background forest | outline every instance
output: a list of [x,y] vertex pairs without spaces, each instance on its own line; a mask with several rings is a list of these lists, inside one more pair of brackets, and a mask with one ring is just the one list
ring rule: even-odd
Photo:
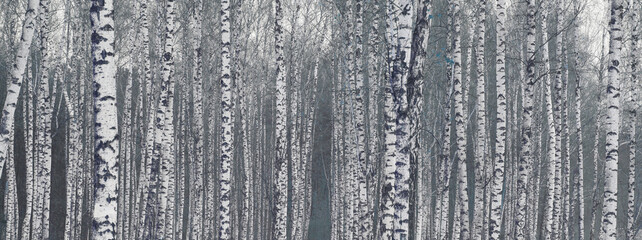
[[637,0],[186,0],[0,0],[0,145],[0,239],[466,239],[642,239],[642,198],[635,190],[640,189],[639,118],[639,108],[642,2]]

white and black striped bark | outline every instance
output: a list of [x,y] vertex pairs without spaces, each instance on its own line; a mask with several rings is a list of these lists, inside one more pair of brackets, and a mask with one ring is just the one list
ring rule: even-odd
[[478,9],[479,13],[476,24],[477,33],[477,37],[475,49],[477,73],[477,86],[476,121],[477,127],[475,153],[475,167],[474,171],[475,175],[474,205],[473,220],[471,235],[471,239],[481,239],[485,234],[483,230],[486,217],[484,214],[484,210],[487,205],[484,196],[486,192],[486,184],[485,169],[488,167],[486,163],[487,158],[486,151],[487,147],[486,126],[486,99],[485,62],[485,30],[486,10],[487,4],[486,0],[479,0]]
[[15,163],[14,138],[14,132],[12,129],[10,135],[9,147],[7,152],[6,173],[5,177],[6,181],[4,196],[4,212],[6,220],[5,227],[5,239],[10,240],[17,240],[19,237],[19,230],[18,228],[19,224],[18,201],[18,194]]
[[116,69],[114,48],[113,0],[107,0],[101,1],[93,0],[90,11],[92,28],[93,83],[94,108],[95,146],[94,162],[95,166],[94,203],[93,210],[92,239],[116,239],[116,234],[118,187],[118,174],[119,142],[116,99],[116,81],[115,77]]
[[232,97],[233,87],[231,75],[231,61],[230,52],[231,41],[230,4],[229,0],[221,0],[221,61],[222,65],[221,78],[221,128],[220,132],[221,136],[220,146],[221,152],[220,159],[219,186],[219,203],[220,205],[218,217],[219,224],[218,239],[232,239],[230,203],[232,183],[231,184],[232,176],[233,142],[234,135],[232,114],[234,105]]
[[40,2],[40,0],[29,0],[27,5],[17,52],[10,71],[11,79],[7,84],[7,92],[0,122],[0,175],[1,177],[7,156],[7,152],[10,146],[10,134],[14,127],[14,115],[22,85],[25,71],[36,24],[35,20],[38,13]]
[[380,198],[379,189],[380,183],[379,179],[381,170],[381,161],[380,135],[378,130],[381,123],[379,121],[379,105],[378,98],[380,94],[380,59],[377,52],[380,48],[379,25],[380,11],[379,1],[373,1],[371,8],[371,24],[369,33],[368,58],[368,92],[368,151],[368,169],[369,177],[367,178],[370,198],[368,208],[371,225],[375,229],[371,236],[378,237],[377,233],[379,229],[374,222],[374,215],[376,207],[375,202]]
[[287,203],[288,195],[287,188],[288,182],[286,154],[287,141],[286,137],[286,125],[287,119],[286,102],[287,88],[285,76],[285,69],[283,49],[283,28],[282,24],[283,12],[281,0],[275,0],[273,5],[275,13],[275,24],[274,28],[275,34],[276,72],[276,136],[276,151],[274,187],[274,222],[273,237],[278,240],[286,239],[287,235],[286,231],[287,219]]
[[454,41],[453,50],[453,87],[454,85],[453,98],[455,107],[454,111],[455,117],[455,130],[456,134],[455,141],[456,146],[455,153],[456,163],[458,167],[457,188],[457,201],[454,216],[453,239],[465,239],[469,237],[468,192],[468,188],[466,158],[466,128],[464,116],[464,102],[463,98],[464,92],[463,84],[462,63],[461,24],[461,12],[460,1],[456,0],[452,2],[454,27],[453,37]]
[[627,226],[626,231],[629,239],[634,239],[636,231],[635,226],[635,201],[636,179],[636,137],[638,98],[639,85],[638,72],[639,57],[642,52],[639,46],[640,34],[640,30],[637,22],[640,21],[639,15],[640,7],[639,8],[640,0],[634,0],[629,7],[631,7],[631,11],[630,16],[631,20],[629,24],[634,25],[631,29],[630,56],[630,68],[631,73],[630,80],[631,92],[629,98],[630,105],[629,108],[629,164],[628,187],[627,218]]
[[[563,25],[564,19],[563,11],[561,8],[556,10],[557,18],[557,24],[556,32],[559,34],[555,36],[556,51],[554,63],[555,77],[553,96],[553,103],[554,119],[556,131],[555,136],[555,152],[556,156],[555,160],[554,185],[555,191],[553,197],[554,199],[553,208],[552,239],[557,239],[561,237],[562,233],[562,197],[562,157],[563,159],[562,150],[562,95],[563,81],[562,77],[563,70],[562,66],[563,58],[563,48],[564,40],[562,32],[564,27]],[[554,3],[561,7],[564,3],[564,0],[558,0]]]
[[174,87],[175,83],[174,68],[174,49],[175,13],[174,0],[167,0],[165,3],[165,32],[164,30],[165,42],[163,48],[162,63],[161,78],[163,82],[161,86],[161,92],[162,96],[159,108],[161,108],[163,113],[162,118],[162,124],[158,126],[160,145],[161,146],[160,153],[160,168],[161,184],[159,190],[159,197],[160,203],[158,209],[158,236],[162,238],[173,238],[174,226],[174,211],[175,199],[174,195],[175,183],[175,164],[174,123]]
[[194,150],[193,162],[190,166],[191,173],[190,178],[190,220],[191,236],[195,239],[203,239],[203,199],[204,193],[203,189],[204,159],[203,143],[205,136],[203,120],[203,92],[201,42],[201,22],[202,0],[197,0],[191,20],[192,33],[193,61],[192,72],[193,76],[192,87],[194,102],[194,128],[196,132],[193,134]]
[[358,172],[357,176],[358,186],[358,219],[360,239],[369,239],[371,236],[372,224],[368,212],[368,194],[367,183],[368,167],[366,157],[366,131],[364,102],[364,93],[363,95],[364,85],[363,58],[363,36],[362,32],[363,24],[363,0],[355,0],[354,9],[355,24],[354,33],[354,54],[355,68],[354,105],[356,140],[356,158],[358,165]]
[[33,169],[35,156],[34,151],[34,121],[33,112],[34,105],[33,78],[30,76],[32,71],[27,71],[27,81],[25,95],[25,108],[23,108],[24,127],[25,149],[26,154],[25,155],[26,168],[25,175],[26,204],[25,216],[22,223],[21,235],[21,239],[28,239],[31,233],[32,221],[32,215],[35,191],[34,193],[34,180],[35,178]]
[[49,218],[51,171],[52,143],[51,137],[52,101],[49,85],[50,78],[49,73],[50,69],[49,38],[50,34],[49,23],[49,7],[50,1],[46,0],[42,0],[40,3],[39,19],[40,23],[40,51],[42,55],[40,63],[40,78],[37,85],[36,96],[37,107],[36,108],[36,141],[37,153],[35,173],[35,197],[36,203],[40,202],[41,204],[35,204],[33,214],[40,217],[33,218],[33,237],[37,239],[43,239],[48,238],[49,230]]
[[425,156],[422,145],[421,129],[423,129],[423,123],[421,115],[423,108],[423,92],[424,64],[427,54],[425,50],[429,36],[429,29],[431,21],[430,15],[432,6],[429,0],[418,1],[416,23],[413,32],[412,46],[408,82],[407,82],[410,117],[410,151],[411,163],[415,163],[417,167],[416,196],[416,202],[415,206],[416,212],[416,227],[415,235],[416,239],[422,239],[428,219],[428,209],[430,206],[425,199],[430,199],[425,190],[426,188],[423,181],[424,177],[424,166],[426,163]]
[[500,231],[502,214],[503,193],[504,165],[506,150],[506,128],[507,124],[506,107],[506,81],[505,77],[506,43],[506,37],[507,33],[505,25],[507,19],[506,10],[506,5],[505,0],[497,0],[496,7],[497,21],[496,19],[497,39],[496,74],[497,82],[497,101],[496,138],[494,164],[493,174],[491,183],[490,204],[489,231],[490,235],[489,240],[499,239],[500,235]]
[[[543,223],[544,229],[542,239],[551,239],[553,219],[553,210],[555,186],[555,171],[556,167],[555,162],[556,157],[555,152],[555,128],[552,101],[552,95],[551,82],[549,74],[550,68],[549,62],[548,43],[544,43],[541,48],[542,56],[542,72],[545,84],[545,105],[547,120],[548,141],[547,158],[548,162],[547,166],[547,194],[544,217]],[[547,28],[547,17],[548,4],[539,9],[542,9],[541,15],[542,39],[548,39]]]
[[605,126],[606,126],[606,148],[604,196],[602,222],[602,232],[600,238],[607,240],[613,240],[617,238],[617,220],[618,170],[618,157],[620,122],[620,84],[619,77],[621,59],[622,39],[622,26],[624,5],[622,0],[610,0],[610,14],[609,29],[610,35],[608,59],[608,83],[606,87],[606,94],[607,106]]
[[410,176],[409,141],[409,109],[407,95],[407,86],[409,63],[411,53],[412,31],[412,1],[406,0],[389,0],[387,8],[388,12],[387,24],[389,80],[387,82],[392,91],[387,96],[392,102],[392,109],[396,114],[394,136],[386,136],[388,144],[389,138],[394,138],[395,144],[395,150],[394,163],[395,169],[392,176],[386,176],[386,178],[394,178],[394,197],[392,206],[394,206],[394,214],[393,221],[386,224],[392,224],[392,236],[388,239],[407,239],[409,234],[409,190]]
[[523,94],[523,102],[521,144],[521,150],[518,169],[519,169],[519,178],[517,182],[518,193],[517,212],[515,221],[516,231],[515,239],[524,239],[530,235],[526,226],[528,208],[527,199],[529,187],[529,179],[531,171],[533,143],[532,139],[532,124],[534,87],[536,82],[535,69],[535,63],[536,17],[536,9],[534,0],[529,0],[527,8],[527,25],[528,30],[527,35],[526,73],[527,75],[524,83]]
[[[577,69],[579,68],[580,58],[578,51],[578,47],[582,45],[576,39],[573,51],[576,72],[575,79],[576,86],[575,87],[575,108],[576,138],[578,139],[577,156],[577,174],[575,188],[576,194],[576,198],[578,202],[578,211],[577,215],[578,227],[578,231],[577,238],[580,240],[585,240],[585,209],[584,176],[584,166],[582,124],[581,117],[582,112],[581,89],[582,89],[581,84],[582,76]],[[573,34],[580,28],[576,25]]]

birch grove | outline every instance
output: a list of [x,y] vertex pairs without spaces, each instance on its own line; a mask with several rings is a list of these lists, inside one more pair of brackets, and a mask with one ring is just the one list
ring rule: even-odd
[[0,0],[0,95],[0,193],[0,239],[397,239],[642,239],[642,197],[636,192],[640,187],[640,40],[642,9],[638,0],[524,0],[335,0],[331,1],[255,0],[161,0]]

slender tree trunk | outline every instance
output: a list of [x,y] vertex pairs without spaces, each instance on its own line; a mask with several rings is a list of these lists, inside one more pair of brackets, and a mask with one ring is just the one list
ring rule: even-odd
[[479,0],[478,9],[479,13],[476,24],[477,32],[477,39],[475,48],[477,71],[477,90],[476,118],[477,124],[475,158],[475,191],[473,225],[471,235],[471,239],[481,239],[485,234],[483,230],[485,217],[483,208],[487,205],[484,198],[486,186],[485,169],[488,167],[486,163],[487,158],[486,153],[486,94],[485,90],[486,86],[485,77],[485,31],[486,9],[487,4],[485,0]]
[[27,68],[27,81],[24,101],[26,102],[23,109],[25,148],[25,162],[26,167],[25,172],[25,180],[26,204],[25,216],[22,223],[21,235],[21,239],[29,239],[31,231],[32,221],[32,215],[34,195],[34,174],[33,170],[35,154],[34,153],[34,121],[33,110],[34,106],[33,81],[30,72]]
[[92,44],[94,91],[95,152],[94,156],[95,170],[94,199],[92,233],[92,239],[116,239],[117,206],[118,192],[118,173],[119,143],[116,100],[116,80],[115,76],[116,70],[114,50],[114,40],[113,1],[109,0],[101,1],[93,0],[91,8],[92,38]]
[[[581,82],[582,76],[580,75],[579,68],[580,57],[578,52],[579,42],[576,41],[573,50],[576,73],[575,78],[576,82],[575,93],[575,103],[576,137],[578,139],[577,156],[577,175],[575,191],[576,191],[576,198],[578,202],[578,219],[577,219],[579,227],[577,236],[579,240],[585,240],[585,216],[584,218],[585,210],[584,177],[584,168],[583,145],[581,113],[582,104],[581,97]],[[573,33],[578,30],[578,26],[576,25]],[[576,39],[574,36],[572,39]]]
[[[558,9],[556,12],[557,16],[557,27],[556,32],[559,34],[554,38],[556,39],[555,70],[555,79],[553,97],[554,99],[553,108],[555,120],[556,136],[556,140],[555,149],[556,153],[555,164],[555,180],[554,185],[555,189],[553,209],[552,239],[558,239],[562,237],[562,206],[563,202],[562,189],[562,158],[564,157],[562,154],[562,107],[562,101],[563,75],[562,77],[563,68],[562,64],[563,60],[563,50],[564,41],[562,32],[564,29],[564,19],[562,10]],[[565,0],[557,0],[556,4],[563,6]]]
[[421,145],[422,145],[421,129],[423,129],[423,123],[421,115],[423,108],[423,83],[424,73],[423,69],[427,54],[425,50],[428,41],[429,35],[431,4],[429,0],[423,0],[418,2],[415,28],[413,30],[413,37],[408,82],[407,82],[410,117],[410,162],[417,166],[417,180],[416,184],[417,194],[415,206],[416,210],[416,232],[415,239],[423,239],[424,225],[428,219],[427,210],[430,206],[430,201],[424,200],[425,196],[425,186],[423,180],[424,175],[423,170],[425,159]]
[[2,112],[2,116],[0,120],[0,176],[1,176],[7,156],[6,156],[10,146],[10,133],[14,126],[14,115],[23,80],[25,70],[27,66],[28,57],[36,25],[35,20],[36,16],[38,16],[38,9],[40,4],[40,0],[29,0],[26,9],[20,40],[15,58],[11,68],[11,79],[7,86],[7,94],[4,102],[4,106]]
[[[11,130],[10,137],[7,154],[7,166],[5,170],[6,172],[5,179],[6,177],[6,184],[4,200],[4,212],[6,220],[5,231],[5,239],[10,240],[17,240],[19,237],[19,228],[18,230],[19,223],[17,185],[15,162],[14,139],[14,132],[15,131]],[[23,106],[23,111],[25,109]]]
[[497,92],[497,120],[495,161],[494,164],[493,177],[491,185],[491,200],[489,230],[490,235],[489,240],[499,239],[500,235],[500,230],[502,211],[503,197],[502,193],[504,190],[503,186],[504,170],[504,163],[506,151],[506,103],[506,87],[505,70],[506,44],[505,42],[507,33],[504,25],[507,19],[505,4],[505,0],[498,0],[496,4],[497,18],[497,56],[496,60]]
[[49,5],[50,1],[44,0],[40,2],[39,22],[40,20],[40,50],[42,55],[39,70],[41,75],[39,80],[37,92],[37,100],[38,106],[36,110],[37,122],[37,146],[38,150],[36,170],[36,201],[42,204],[35,204],[34,215],[34,237],[38,239],[44,239],[48,238],[49,232],[49,221],[51,170],[52,144],[51,137],[52,101],[49,85],[50,58],[49,51]]
[[526,223],[526,215],[528,211],[527,199],[528,193],[528,182],[531,172],[530,168],[532,163],[532,122],[534,87],[536,82],[535,73],[535,48],[536,20],[535,16],[536,12],[535,4],[534,0],[528,1],[528,9],[527,22],[528,26],[527,41],[527,52],[526,57],[528,57],[526,64],[527,77],[524,82],[522,124],[522,142],[519,164],[519,178],[517,182],[518,194],[517,211],[515,223],[516,227],[516,239],[525,239],[529,234]]
[[230,5],[229,0],[221,0],[221,40],[222,54],[221,59],[222,63],[221,82],[221,139],[220,145],[221,149],[219,184],[219,202],[220,206],[219,211],[219,239],[232,239],[230,206],[231,190],[232,185],[231,181],[232,173],[233,145],[234,138],[232,114],[233,110],[233,103],[232,94],[233,88],[231,76],[230,51],[230,44],[231,40],[230,35]]
[[203,188],[204,160],[203,143],[205,136],[203,120],[203,91],[202,68],[201,41],[201,24],[202,0],[198,0],[191,19],[192,29],[192,43],[194,58],[192,69],[193,78],[192,85],[194,107],[194,128],[196,132],[193,134],[193,138],[195,149],[192,163],[190,166],[191,173],[190,178],[190,217],[191,237],[195,239],[203,239]]
[[606,137],[605,181],[604,190],[604,197],[602,223],[602,234],[600,238],[605,240],[616,239],[617,235],[616,221],[617,217],[618,172],[618,157],[620,118],[620,90],[619,71],[621,60],[620,56],[622,41],[622,36],[623,4],[621,0],[610,0],[610,7],[611,14],[609,24],[610,37],[609,46],[609,54],[607,94]]
[[[395,155],[393,159],[389,159],[396,168],[391,176],[387,171],[386,179],[394,178],[394,193],[392,201],[392,206],[394,206],[394,217],[384,224],[385,228],[392,230],[392,236],[385,234],[383,239],[407,239],[409,232],[408,224],[409,220],[409,187],[410,177],[409,138],[408,95],[407,86],[409,62],[411,52],[412,30],[412,1],[406,0],[390,0],[388,3],[388,25],[387,34],[389,45],[388,44],[389,82],[391,92],[387,94],[387,98],[386,102],[392,102],[393,111],[395,111],[395,127],[394,132],[388,132],[388,125],[386,128],[387,132],[386,136],[387,148],[389,143],[394,137],[395,145]],[[390,186],[386,185],[387,192]]]
[[461,65],[462,61],[461,26],[461,13],[459,1],[453,1],[454,39],[453,77],[454,89],[453,96],[455,103],[456,155],[456,162],[458,165],[458,186],[457,199],[454,223],[453,235],[453,239],[464,239],[469,237],[468,222],[468,190],[466,158],[466,138],[465,134],[466,130],[464,116],[463,88],[462,85],[463,78]]
[[638,14],[640,1],[636,0],[631,5],[632,9],[630,14],[631,19],[630,24],[634,25],[631,31],[631,55],[630,59],[631,63],[631,88],[629,112],[629,164],[628,187],[627,218],[627,226],[626,230],[629,239],[634,239],[636,231],[635,226],[635,208],[636,168],[636,128],[638,101],[639,82],[638,77],[638,67],[639,61],[638,57],[642,52],[638,46],[640,36],[638,24],[639,19]]
[[555,162],[556,157],[555,152],[555,138],[556,140],[553,109],[552,104],[552,93],[551,86],[549,57],[548,53],[547,14],[548,6],[544,5],[541,9],[543,10],[541,15],[542,37],[544,42],[541,48],[543,66],[542,66],[545,82],[545,100],[547,120],[548,142],[547,158],[548,162],[547,173],[548,174],[547,181],[547,195],[545,209],[544,226],[543,239],[551,239],[553,225],[553,208],[555,189],[555,171],[556,167]]
[[275,239],[280,240],[286,239],[287,235],[286,231],[287,219],[287,201],[288,197],[287,188],[287,172],[286,149],[287,145],[286,136],[286,125],[287,121],[286,104],[286,91],[285,68],[283,56],[283,28],[282,23],[283,13],[281,0],[275,0],[274,4],[275,12],[275,40],[276,62],[276,129],[276,157],[275,166],[274,201],[275,205],[274,214],[275,218],[274,226],[275,226],[273,234]]

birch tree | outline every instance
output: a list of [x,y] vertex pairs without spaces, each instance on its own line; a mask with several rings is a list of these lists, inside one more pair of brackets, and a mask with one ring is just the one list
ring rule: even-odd
[[2,174],[10,144],[10,134],[14,124],[14,115],[18,99],[21,89],[23,81],[29,53],[36,25],[35,20],[39,10],[40,0],[29,0],[27,6],[22,26],[22,30],[14,62],[11,68],[11,80],[7,88],[7,94],[4,103],[2,114],[0,121],[0,176]]
[[221,48],[222,46],[221,57],[222,68],[221,77],[221,156],[219,182],[220,191],[219,196],[220,207],[219,212],[219,221],[220,225],[219,234],[219,239],[231,239],[231,233],[230,202],[232,169],[231,162],[233,158],[233,127],[232,112],[233,110],[231,68],[230,61],[230,44],[231,40],[230,35],[230,4],[228,0],[221,0]]
[[475,49],[476,54],[477,76],[477,86],[476,121],[477,127],[475,153],[475,181],[473,223],[471,234],[471,239],[481,239],[485,234],[483,230],[486,217],[484,213],[486,208],[485,195],[486,178],[485,174],[487,166],[486,163],[486,148],[486,94],[485,90],[486,86],[485,76],[485,30],[486,10],[487,4],[486,0],[479,0],[478,15],[476,25],[477,37]]
[[454,53],[453,62],[453,85],[454,83],[453,99],[455,103],[455,113],[456,151],[455,155],[458,166],[458,193],[457,204],[455,208],[455,216],[453,234],[453,239],[460,239],[462,235],[466,239],[470,234],[468,230],[468,190],[466,158],[466,142],[464,116],[464,105],[463,98],[464,92],[463,88],[462,62],[461,25],[460,17],[464,14],[461,14],[459,1],[453,1],[453,10],[454,30],[453,34],[454,42],[453,49]]
[[517,184],[519,193],[517,205],[517,216],[515,224],[517,228],[515,237],[518,239],[525,239],[528,234],[526,226],[526,214],[528,210],[527,199],[528,182],[530,173],[530,169],[532,161],[531,157],[532,145],[532,122],[533,100],[535,80],[535,48],[536,20],[535,15],[536,11],[535,4],[535,0],[527,1],[527,22],[528,26],[527,41],[527,60],[526,67],[527,77],[524,84],[523,97],[522,130],[522,146],[519,163],[519,178]]
[[617,235],[616,228],[618,183],[617,185],[618,171],[618,146],[620,122],[620,88],[619,77],[621,57],[622,32],[623,8],[623,4],[621,0],[610,0],[610,19],[608,28],[610,32],[608,74],[608,83],[606,89],[607,106],[605,126],[606,126],[606,150],[605,169],[604,196],[601,239],[616,239]]
[[94,192],[94,198],[92,232],[92,239],[116,239],[116,234],[118,187],[118,173],[119,143],[116,100],[116,94],[114,38],[113,1],[109,0],[103,1],[92,0],[91,9],[92,39],[92,46],[94,90],[95,136],[95,153],[94,157],[96,182]]
[[504,0],[497,0],[496,4],[497,18],[496,22],[497,34],[497,54],[496,61],[497,93],[496,143],[495,148],[494,168],[491,186],[490,201],[490,217],[489,224],[490,240],[499,239],[500,235],[500,228],[502,211],[503,193],[504,164],[506,149],[506,112],[506,95],[505,64],[506,45],[505,41],[507,32],[504,25],[507,18]]
[[49,76],[50,66],[49,43],[50,39],[49,16],[50,15],[49,8],[50,1],[46,0],[41,0],[39,5],[40,10],[38,19],[40,23],[40,37],[39,41],[42,58],[40,62],[40,78],[37,85],[36,96],[36,102],[38,106],[36,109],[36,125],[35,123],[37,153],[35,173],[35,202],[40,204],[35,204],[33,215],[36,216],[33,220],[33,236],[36,238],[48,238],[49,232],[49,218],[50,196],[52,145],[51,135],[52,105],[52,101],[49,85],[50,78]]
[[286,239],[286,228],[288,215],[287,210],[287,201],[288,197],[287,188],[287,173],[286,148],[286,124],[287,120],[286,105],[286,94],[285,66],[283,57],[283,28],[282,24],[283,12],[281,0],[275,0],[273,5],[275,13],[274,21],[276,64],[276,119],[275,124],[276,136],[276,153],[274,187],[275,194],[274,199],[275,207],[274,211],[275,219],[273,236],[278,240]]
[[204,157],[203,144],[205,135],[203,121],[203,92],[201,43],[202,39],[201,32],[201,26],[202,22],[201,15],[203,2],[198,0],[194,8],[191,20],[193,38],[192,43],[194,58],[192,72],[193,76],[192,87],[194,102],[194,127],[197,131],[193,134],[195,150],[193,157],[194,161],[191,165],[192,174],[193,178],[190,190],[190,208],[191,212],[190,216],[192,229],[192,237],[196,239],[202,239],[203,221],[202,222],[203,212],[203,191]]
[[640,2],[636,0],[630,3],[630,24],[634,25],[630,29],[631,34],[630,45],[630,69],[631,73],[630,80],[630,84],[631,92],[629,98],[629,162],[628,189],[627,214],[627,226],[626,231],[629,239],[634,239],[635,229],[635,201],[636,179],[636,128],[637,116],[639,83],[638,76],[638,68],[639,60],[638,58],[641,54],[639,45],[640,32],[638,24],[639,18],[638,14],[640,10],[639,6]]

